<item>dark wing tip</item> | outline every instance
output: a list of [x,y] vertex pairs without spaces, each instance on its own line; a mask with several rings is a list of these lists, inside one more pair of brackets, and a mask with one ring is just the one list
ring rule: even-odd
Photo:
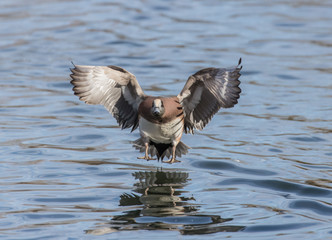
[[[70,84],[74,86],[75,88],[75,85],[73,77],[71,75],[72,79],[70,82]],[[73,90],[74,92],[74,89]]]
[[108,67],[114,70],[124,73],[128,73],[128,71],[121,67],[116,66],[112,65],[109,65]]
[[238,68],[239,73],[240,71],[241,70],[243,66],[241,65],[242,61],[242,58],[240,57],[237,68]]
[[76,69],[76,66],[73,62],[72,60],[71,63],[74,67],[75,68],[69,68],[72,73],[73,73],[73,70]]

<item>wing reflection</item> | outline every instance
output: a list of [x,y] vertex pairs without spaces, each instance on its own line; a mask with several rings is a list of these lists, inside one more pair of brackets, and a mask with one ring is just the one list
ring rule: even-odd
[[204,234],[220,232],[233,232],[243,230],[245,226],[240,226],[226,225],[225,223],[231,221],[232,218],[224,219],[217,215],[209,215],[199,214],[199,206],[194,204],[195,198],[183,190],[188,181],[189,174],[185,172],[174,172],[154,171],[152,172],[136,172],[132,174],[138,181],[134,186],[133,193],[125,193],[120,196],[120,206],[138,206],[133,210],[126,211],[119,215],[115,216],[102,228],[85,231],[89,234],[100,235],[118,231],[129,230],[170,230],[179,231],[182,235]]

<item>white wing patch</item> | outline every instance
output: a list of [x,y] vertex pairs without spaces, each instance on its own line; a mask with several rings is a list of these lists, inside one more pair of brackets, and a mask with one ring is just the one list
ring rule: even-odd
[[222,99],[226,99],[226,97],[228,85],[229,79],[228,81],[229,76],[229,72],[219,71],[216,77],[219,81],[222,81],[223,79],[224,82],[221,89],[221,97]]

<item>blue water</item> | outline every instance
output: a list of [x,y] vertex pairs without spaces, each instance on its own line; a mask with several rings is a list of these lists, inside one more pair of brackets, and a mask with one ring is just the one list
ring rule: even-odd
[[[0,239],[130,239],[134,237],[138,239],[328,239],[332,238],[332,67],[332,21],[330,1],[243,1],[198,0],[194,1],[135,1],[77,0],[65,1],[18,0],[0,2],[0,171]],[[189,75],[202,68],[235,66],[241,56],[243,64],[241,80],[242,95],[235,108],[221,110],[202,132],[183,136],[183,142],[193,148],[178,163],[170,165],[154,161],[137,160],[139,154],[130,144],[140,136],[138,132],[121,131],[112,117],[103,107],[86,105],[73,95],[69,81],[71,62],[83,65],[118,65],[135,74],[146,94],[155,95],[178,95]]]

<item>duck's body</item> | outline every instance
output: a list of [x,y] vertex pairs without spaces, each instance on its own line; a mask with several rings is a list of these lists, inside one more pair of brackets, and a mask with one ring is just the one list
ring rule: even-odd
[[171,97],[167,98],[163,97],[148,97],[139,105],[139,128],[142,142],[143,140],[146,154],[143,158],[148,159],[152,159],[148,155],[154,156],[153,150],[149,152],[149,148],[156,148],[156,156],[163,158],[168,148],[172,148],[172,155],[174,159],[169,161],[175,162],[175,152],[177,146],[180,142],[184,127],[184,115],[182,107],[177,97]]
[[[148,137],[152,141],[158,143],[163,143],[168,144],[181,138],[184,126],[184,119],[182,107],[179,103],[177,97],[169,98],[153,97],[149,97],[140,104],[139,109],[139,127],[140,133],[143,138]],[[149,111],[152,105],[155,105],[159,102],[163,104],[163,106],[158,107],[156,106],[152,106],[153,111]],[[166,110],[164,114],[160,114],[161,112],[154,109],[164,108]],[[154,115],[153,112],[157,112]],[[154,101],[156,104],[153,104]]]
[[99,66],[75,66],[71,74],[74,93],[79,96],[81,100],[89,104],[100,104],[105,106],[116,119],[122,128],[127,128],[131,127],[132,131],[139,127],[141,138],[134,142],[135,147],[146,154],[141,159],[151,160],[154,155],[162,159],[166,156],[171,158],[166,162],[171,163],[176,162],[176,156],[180,156],[187,153],[189,147],[180,141],[183,133],[193,133],[194,129],[202,130],[211,119],[214,114],[222,107],[227,108],[235,105],[241,91],[239,87],[240,66],[240,61],[237,67],[228,69],[218,68],[210,68],[204,69],[189,77],[182,91],[178,96],[168,97],[155,97],[145,95],[138,83],[135,76],[122,68],[114,66],[105,67]]

